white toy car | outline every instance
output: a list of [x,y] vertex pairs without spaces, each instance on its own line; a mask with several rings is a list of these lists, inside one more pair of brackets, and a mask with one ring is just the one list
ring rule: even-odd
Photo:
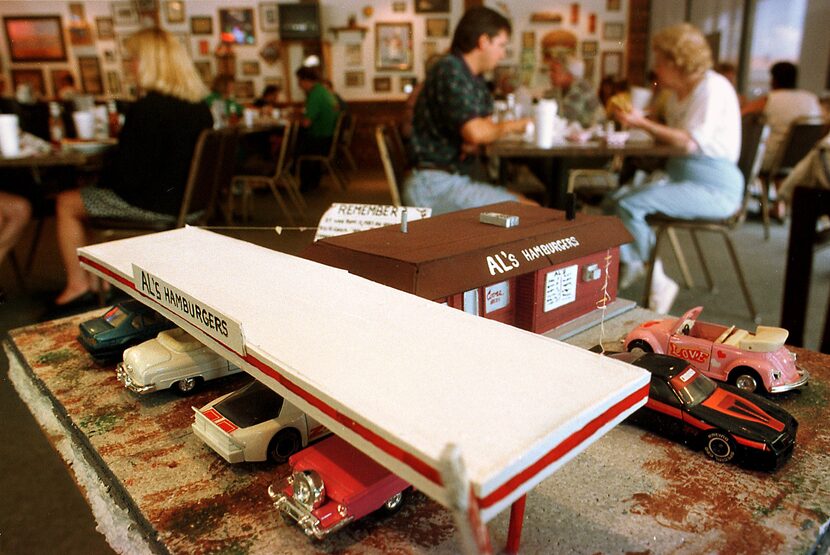
[[195,420],[192,426],[195,435],[230,463],[271,460],[280,464],[287,461],[288,457],[312,441],[329,433],[328,429],[311,418],[259,381],[255,380],[242,388],[218,398],[199,409],[194,408]]
[[197,390],[204,381],[215,379],[239,372],[240,368],[230,363],[180,328],[160,332],[157,337],[130,348],[124,351],[123,360],[116,368],[116,377],[127,389],[142,394],[158,390],[171,389],[175,392],[184,395],[190,394]]

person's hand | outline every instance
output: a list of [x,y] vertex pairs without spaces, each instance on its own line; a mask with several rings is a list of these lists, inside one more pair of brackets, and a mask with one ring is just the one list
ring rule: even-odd
[[505,132],[507,134],[523,134],[526,129],[528,124],[533,123],[533,118],[526,117],[515,120],[504,122],[504,125],[506,125]]
[[641,128],[646,119],[644,113],[636,108],[627,111],[619,110],[615,112],[616,119],[624,126],[631,128]]

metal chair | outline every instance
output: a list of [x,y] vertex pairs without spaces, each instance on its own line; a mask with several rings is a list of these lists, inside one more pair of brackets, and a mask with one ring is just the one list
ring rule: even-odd
[[[241,188],[242,196],[241,202],[243,219],[247,220],[250,216],[250,201],[253,189],[259,186],[265,186],[270,189],[277,203],[291,224],[295,223],[293,216],[287,207],[279,190],[280,186],[286,190],[289,198],[299,213],[305,218],[307,205],[299,189],[299,184],[289,170],[289,161],[296,139],[296,134],[299,124],[289,121],[285,126],[283,135],[273,174],[269,175],[234,175],[232,181],[232,190],[237,186]],[[232,214],[233,210],[233,194],[228,196],[228,212]]]
[[[719,220],[673,218],[659,213],[647,216],[647,221],[655,228],[656,240],[651,252],[642,305],[648,309],[655,260],[663,235],[674,229],[684,229],[689,232],[709,290],[714,292],[715,288],[711,273],[705,260],[697,235],[698,230],[718,233],[723,237],[750,315],[755,322],[759,322],[759,316],[755,306],[733,243],[728,233],[737,228],[745,219],[751,184],[758,175],[769,129],[761,117],[755,114],[744,116],[742,123],[742,147],[738,165],[745,179],[744,197],[737,211],[727,218]],[[678,244],[674,249],[683,273],[688,274],[688,268]]]
[[342,158],[346,160],[351,170],[357,170],[357,165],[351,151],[351,146],[354,134],[356,128],[357,116],[347,112],[344,117],[345,119],[338,144],[338,152]]
[[400,186],[404,181],[407,165],[405,153],[401,149],[394,136],[394,132],[387,126],[383,124],[378,124],[375,130],[375,136],[383,165],[385,174],[389,187],[393,205],[397,206],[401,206]]
[[820,117],[809,117],[797,118],[791,125],[786,137],[780,146],[776,157],[768,171],[763,172],[759,175],[762,189],[760,198],[762,219],[764,228],[764,238],[769,239],[770,235],[769,196],[772,183],[788,175],[798,162],[806,156],[816,143],[830,132],[830,123]]
[[295,176],[298,181],[301,174],[301,167],[304,162],[308,162],[315,161],[321,163],[326,170],[335,182],[341,189],[346,190],[348,178],[338,170],[336,159],[342,129],[345,116],[344,112],[340,112],[338,116],[332,138],[331,144],[326,154],[303,154],[298,156],[296,160],[296,167]]
[[236,155],[237,133],[235,129],[210,130],[202,131],[194,149],[188,176],[177,217],[173,219],[142,221],[112,218],[90,218],[86,224],[90,232],[106,240],[116,237],[137,235],[183,227],[187,224],[194,225],[205,225],[214,215],[220,190],[229,185]]

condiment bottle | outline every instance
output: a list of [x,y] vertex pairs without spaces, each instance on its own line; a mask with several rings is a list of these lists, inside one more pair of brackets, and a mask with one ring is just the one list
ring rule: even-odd
[[62,118],[61,107],[59,103],[53,101],[49,103],[49,124],[50,141],[56,146],[60,146],[66,135],[65,130],[64,123]]

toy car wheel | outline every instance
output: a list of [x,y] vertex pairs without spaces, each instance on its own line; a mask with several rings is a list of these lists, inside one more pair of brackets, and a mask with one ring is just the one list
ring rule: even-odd
[[403,504],[404,498],[404,492],[400,492],[395,495],[385,502],[381,509],[385,514],[392,514],[396,512],[400,509]]
[[756,372],[749,368],[741,367],[732,371],[730,375],[730,382],[741,390],[749,392],[757,392],[759,385],[763,384]]
[[281,430],[271,441],[268,450],[268,458],[278,464],[282,464],[288,461],[289,457],[300,449],[302,445],[300,434],[294,429]]
[[183,395],[189,395],[194,393],[198,388],[200,384],[200,379],[197,377],[192,377],[188,378],[185,378],[174,383],[171,387],[176,394]]
[[715,431],[707,434],[704,447],[705,454],[716,461],[725,463],[731,461],[735,455],[735,441],[729,436],[719,431]]
[[632,340],[628,345],[627,350],[630,352],[638,349],[646,353],[650,353],[654,351],[653,350],[650,344],[645,341],[640,339]]

